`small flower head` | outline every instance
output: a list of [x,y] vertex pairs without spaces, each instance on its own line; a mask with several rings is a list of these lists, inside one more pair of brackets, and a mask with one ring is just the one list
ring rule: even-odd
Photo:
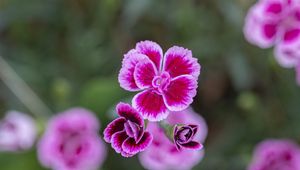
[[38,156],[40,161],[45,167],[50,168],[56,170],[94,170],[98,168],[103,162],[106,156],[106,149],[104,144],[98,136],[99,124],[96,117],[90,111],[80,108],[75,108],[66,111],[52,118],[49,122],[46,130],[38,145]]
[[22,113],[15,111],[8,111],[6,115],[3,120],[0,121],[0,151],[15,151],[26,150],[30,148],[31,148],[34,143],[36,136],[36,126],[34,120],[29,116],[23,113]]
[[166,118],[168,115],[169,111],[180,111],[185,109],[192,103],[193,98],[196,94],[197,82],[200,71],[200,66],[196,58],[193,57],[191,51],[181,47],[175,46],[168,49],[164,56],[161,48],[157,43],[150,41],[144,41],[137,43],[136,48],[129,51],[124,57],[121,69],[119,75],[119,82],[121,87],[129,91],[142,91],[135,95],[132,101],[133,107],[142,114],[143,118],[152,121],[159,121]]
[[[188,149],[181,148],[183,149],[178,150],[175,144],[166,135],[165,131],[158,124],[154,122],[149,122],[147,128],[147,130],[153,134],[153,141],[151,145],[143,152],[139,153],[139,159],[142,165],[145,169],[158,170],[188,170],[200,162],[204,156],[204,149],[200,150]],[[166,120],[166,122],[172,125],[181,124],[188,124],[197,125],[198,131],[194,136],[194,141],[204,142],[207,134],[207,127],[205,122],[203,118],[199,115],[194,112],[190,109],[186,109],[186,110],[178,112],[171,112],[171,113]]]
[[252,161],[248,167],[248,170],[300,170],[300,148],[294,142],[287,140],[265,140],[257,146],[254,152],[253,158]]
[[121,153],[122,156],[126,157],[130,157],[144,150],[151,144],[152,140],[152,135],[148,132],[144,130],[144,122],[142,118],[138,112],[128,104],[123,103],[119,103],[116,108],[117,112],[120,117],[116,119],[109,124],[104,131],[104,140],[109,143],[110,143],[117,153]]
[[178,150],[181,150],[181,146],[182,147],[190,149],[201,149],[203,146],[198,142],[197,141],[193,141],[194,137],[196,134],[198,130],[198,126],[196,125],[187,125],[181,126],[175,125],[173,136],[173,140]]

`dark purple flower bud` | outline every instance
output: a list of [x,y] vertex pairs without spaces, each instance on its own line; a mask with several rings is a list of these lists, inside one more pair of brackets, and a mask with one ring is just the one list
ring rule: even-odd
[[203,147],[203,145],[198,142],[194,141],[193,140],[196,133],[197,133],[198,127],[197,125],[175,125],[173,135],[173,139],[177,149],[180,150],[181,150],[181,146],[182,147],[190,149],[202,149]]
[[144,123],[143,119],[139,113],[133,108],[128,104],[123,103],[119,103],[116,108],[117,112],[120,117],[114,120],[108,125],[104,131],[104,140],[109,143],[111,143],[111,145],[117,153],[121,153],[122,156],[126,157],[130,157],[144,150],[151,144],[152,140],[152,135],[148,132],[144,131]]

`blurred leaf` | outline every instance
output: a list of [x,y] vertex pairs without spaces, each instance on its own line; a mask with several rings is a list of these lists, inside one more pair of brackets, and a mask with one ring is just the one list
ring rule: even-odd
[[120,88],[118,83],[117,80],[113,79],[109,79],[101,78],[103,79],[98,79],[92,80],[87,83],[83,87],[80,94],[80,105],[84,107],[88,108],[96,112],[98,116],[99,116],[101,120],[106,121],[107,119],[106,114],[111,106],[115,104],[118,100],[119,101],[125,96],[126,92],[122,89]]

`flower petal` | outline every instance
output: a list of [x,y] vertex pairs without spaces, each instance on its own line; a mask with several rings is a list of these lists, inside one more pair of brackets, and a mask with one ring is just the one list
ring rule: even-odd
[[203,145],[197,142],[193,141],[190,142],[185,144],[182,144],[180,145],[186,148],[193,149],[198,149],[196,150],[201,149],[203,148]]
[[151,134],[149,132],[145,132],[141,140],[140,140],[137,144],[133,138],[129,138],[123,143],[122,148],[124,151],[125,152],[131,154],[135,154],[139,152],[144,151],[151,143],[153,138]]
[[174,78],[181,75],[188,74],[193,76],[197,79],[200,73],[200,64],[199,64],[197,59],[192,56],[192,52],[190,50],[180,47],[176,46],[169,48],[165,55],[163,70],[168,72],[172,78]]
[[299,52],[300,44],[300,29],[298,28],[294,28],[296,29],[291,29],[285,33],[284,38],[276,47],[275,50],[275,58],[277,61],[282,67],[289,68],[295,67],[297,65],[300,58],[300,50]]
[[119,116],[126,118],[126,119],[138,124],[138,125],[143,126],[144,124],[143,118],[141,116],[137,111],[138,110],[136,110],[128,104],[121,102],[116,106],[116,110]]
[[135,50],[131,50],[126,54],[125,53],[124,58],[122,62],[122,67],[119,73],[118,80],[122,88],[129,91],[136,91],[140,90],[136,84],[134,78],[134,73],[135,67],[137,63],[145,58],[147,58],[147,56],[140,54]]
[[112,135],[117,132],[125,130],[124,129],[124,124],[126,121],[126,119],[122,117],[120,118],[118,118],[113,121],[112,122],[108,124],[103,133],[104,135],[104,140],[109,143],[111,142]]
[[123,151],[122,150],[121,155],[124,157],[128,157],[126,158],[134,156],[134,154],[127,153]]
[[163,97],[165,103],[168,109],[172,111],[180,111],[187,108],[192,102],[193,98],[196,94],[197,82],[193,76],[187,75],[182,75],[184,76],[175,77],[177,78],[173,79],[168,87],[164,92]]
[[154,64],[153,63],[150,59],[145,59],[141,61],[136,65],[134,73],[134,78],[137,86],[141,89],[150,88],[152,85],[152,81],[155,76],[156,74],[157,76],[157,69],[156,69]]
[[125,131],[120,131],[122,132],[116,132],[116,133],[112,135],[111,140],[111,145],[113,149],[116,149],[114,150],[118,153],[120,153],[124,150],[122,150],[122,145],[124,142],[128,137]]
[[133,137],[137,143],[138,142],[141,140],[141,139],[144,133],[144,131],[143,127],[140,126],[135,123],[134,123],[129,120],[128,119],[127,123],[124,124],[125,130],[127,134],[129,137]]
[[132,101],[132,103],[133,107],[137,109],[140,112],[144,119],[148,119],[150,121],[159,121],[164,119],[168,116],[168,112],[163,100],[162,96],[156,93],[155,91],[151,90],[146,90],[144,91],[139,93],[135,95]]
[[154,63],[158,70],[160,69],[163,53],[161,48],[157,43],[147,40],[146,41],[142,41],[136,44],[136,50],[142,54],[143,54],[149,57],[150,60]]
[[245,19],[244,32],[245,37],[249,42],[258,46],[261,48],[268,48],[274,45],[275,41],[277,37],[278,28],[278,24],[280,23],[282,9],[284,8],[283,6],[283,2],[274,3],[270,3],[270,1],[258,1],[249,11]]

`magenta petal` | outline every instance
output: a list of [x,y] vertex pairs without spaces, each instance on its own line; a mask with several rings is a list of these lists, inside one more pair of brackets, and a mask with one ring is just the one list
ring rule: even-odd
[[293,29],[289,30],[284,33],[284,37],[283,40],[287,42],[290,42],[295,40],[299,40],[300,33],[300,29],[298,28]]
[[125,54],[124,57],[122,64],[122,67],[119,73],[118,80],[120,84],[120,86],[126,90],[131,91],[136,91],[140,90],[137,86],[134,79],[134,73],[135,67],[137,63],[145,58],[148,58],[145,55],[137,53],[137,51],[136,50],[132,50]]
[[132,154],[122,151],[121,154],[123,157],[128,157],[126,158],[134,156],[134,154]]
[[112,148],[114,148],[117,153],[121,153],[122,151],[122,145],[127,138],[129,138],[126,133],[125,131],[120,131],[122,132],[116,132],[116,133],[112,135],[111,140],[111,144]]
[[108,124],[103,133],[104,135],[104,140],[109,143],[111,142],[111,138],[114,133],[124,130],[124,124],[126,121],[126,119],[121,117],[122,118],[118,118],[113,121],[112,122]]
[[144,151],[151,143],[153,138],[151,134],[149,132],[145,132],[141,140],[140,140],[137,144],[133,138],[129,138],[123,143],[122,148],[126,153],[135,154],[139,152]]
[[125,130],[126,132],[129,137],[133,137],[137,143],[138,142],[141,140],[141,139],[144,133],[144,131],[143,127],[141,127],[135,123],[134,123],[129,120],[128,119],[127,123],[124,124],[125,128]]
[[182,144],[180,145],[186,148],[193,149],[198,149],[196,150],[201,149],[203,148],[203,145],[197,142],[193,141],[190,142],[185,144]]
[[268,48],[272,46],[276,40],[278,25],[277,21],[266,21],[256,14],[256,7],[253,7],[250,11],[246,17],[245,22],[244,29],[244,33],[245,37],[249,42],[258,46],[261,48]]
[[143,54],[149,57],[150,60],[154,63],[158,70],[160,69],[160,67],[162,59],[163,53],[161,47],[156,43],[151,41],[145,40],[147,41],[142,41],[136,44],[136,50],[142,54]]
[[277,61],[282,67],[289,68],[295,67],[299,62],[300,56],[299,45],[300,47],[300,35],[296,40],[290,41],[282,41],[279,43],[277,45],[274,51],[275,55],[275,58]]
[[144,91],[139,93],[135,95],[132,101],[132,103],[133,107],[137,109],[142,115],[144,119],[147,119],[151,121],[159,121],[165,119],[168,115],[168,111],[164,103],[162,96],[158,94],[152,90],[146,90]]
[[126,119],[138,124],[138,125],[143,126],[144,124],[143,118],[141,116],[137,111],[128,104],[120,102],[116,107],[116,110],[119,115],[120,116],[126,118]]
[[176,46],[169,48],[165,55],[164,63],[164,67],[163,70],[168,72],[172,78],[182,75],[187,74],[194,76],[197,79],[200,73],[200,64],[199,64],[197,59],[192,56],[192,52],[190,50],[180,47]]
[[141,89],[143,89],[151,87],[153,78],[154,78],[157,73],[157,68],[156,70],[155,66],[152,61],[148,59],[143,59],[145,60],[141,61],[136,65],[134,73],[134,78],[137,86]]
[[197,82],[193,76],[187,75],[183,75],[185,76],[180,76],[172,80],[166,91],[164,91],[163,98],[166,105],[169,110],[174,111],[180,111],[186,108],[192,103],[193,99],[193,98],[196,94]]
[[275,14],[278,14],[282,12],[282,8],[283,8],[281,3],[279,3],[275,1],[275,2],[268,5],[266,9],[266,13],[267,12]]

